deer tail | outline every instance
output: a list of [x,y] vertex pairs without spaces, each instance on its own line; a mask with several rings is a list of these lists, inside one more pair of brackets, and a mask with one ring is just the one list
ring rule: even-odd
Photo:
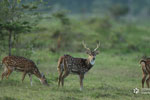
[[2,65],[5,65],[5,61],[7,60],[7,57],[4,57],[1,64],[1,67],[5,67]]
[[140,59],[140,63],[143,67],[144,65],[145,67],[146,61],[142,59],[141,61]]
[[64,56],[63,56],[59,58],[58,62],[57,69],[59,73],[63,71],[63,67],[61,66],[64,66],[64,62],[63,64],[64,60]]

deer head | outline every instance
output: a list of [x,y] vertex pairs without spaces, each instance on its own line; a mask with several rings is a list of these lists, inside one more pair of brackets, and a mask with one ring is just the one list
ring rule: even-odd
[[89,55],[88,59],[90,64],[93,65],[94,65],[95,61],[95,58],[97,54],[98,54],[100,53],[96,50],[100,47],[100,42],[98,43],[96,48],[94,50],[90,50],[89,47],[88,49],[86,45],[83,41],[82,43],[84,47],[87,51],[86,53]]
[[46,78],[44,74],[42,72],[40,80],[43,85],[49,86],[49,85]]

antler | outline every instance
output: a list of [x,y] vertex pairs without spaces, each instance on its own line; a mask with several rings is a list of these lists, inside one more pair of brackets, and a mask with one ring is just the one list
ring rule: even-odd
[[85,43],[84,42],[83,40],[82,43],[85,49],[87,49],[89,51],[91,50],[88,48],[87,47]]
[[100,46],[100,41],[97,45],[97,47],[93,50],[96,51]]

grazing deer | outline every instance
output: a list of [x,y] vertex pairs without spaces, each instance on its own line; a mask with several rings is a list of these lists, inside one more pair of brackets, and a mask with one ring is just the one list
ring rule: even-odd
[[14,56],[6,56],[8,57],[4,57],[2,61],[2,65],[4,66],[4,72],[2,74],[1,78],[3,81],[4,75],[8,80],[9,75],[15,70],[18,71],[23,72],[22,81],[22,83],[27,73],[29,76],[31,85],[32,87],[32,76],[30,75],[34,74],[37,78],[38,77],[42,84],[47,85],[48,85],[47,81],[44,75],[40,73],[38,69],[33,61],[25,58],[24,57]]
[[86,46],[84,42],[83,43],[84,48],[87,50],[87,54],[90,56],[86,59],[84,58],[75,58],[69,55],[65,55],[60,57],[58,61],[58,64],[57,69],[59,74],[58,81],[58,86],[60,86],[60,81],[62,86],[64,85],[64,78],[65,78],[71,73],[79,75],[80,81],[80,90],[84,89],[83,88],[83,84],[84,74],[90,70],[93,66],[95,62],[95,58],[98,53],[97,49],[99,48],[100,44],[101,43],[97,44],[97,47],[92,51],[88,48]]
[[[147,87],[149,88],[150,74],[150,58],[142,58],[144,59],[140,60],[140,62],[142,69],[143,74],[142,83],[142,88],[144,88],[144,84],[145,80],[146,80]],[[148,74],[148,78],[147,77]],[[146,79],[146,78],[147,78],[147,79]]]

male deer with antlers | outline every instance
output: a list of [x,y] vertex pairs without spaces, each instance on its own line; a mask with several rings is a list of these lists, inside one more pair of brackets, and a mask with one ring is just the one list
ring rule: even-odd
[[58,66],[57,69],[59,74],[58,81],[58,86],[60,86],[60,82],[63,87],[64,83],[64,78],[65,78],[71,73],[73,73],[79,75],[80,81],[80,90],[84,89],[83,88],[83,84],[84,74],[90,70],[93,66],[95,62],[95,58],[98,53],[97,49],[99,48],[100,44],[101,43],[97,44],[97,47],[92,51],[88,48],[87,47],[83,41],[83,45],[84,47],[87,51],[87,53],[89,56],[87,59],[83,58],[75,58],[69,55],[65,55],[60,57],[58,62]]
[[[145,79],[146,81],[147,87],[149,88],[150,74],[150,58],[143,58],[140,62],[142,69],[143,74],[142,83],[142,88],[144,88],[144,87]],[[147,77],[148,74],[148,78]],[[147,79],[146,79],[146,78],[147,78]]]
[[30,79],[31,85],[32,87],[32,76],[30,75],[34,74],[37,78],[38,77],[42,84],[47,85],[48,85],[47,81],[44,75],[40,73],[38,69],[33,61],[25,58],[24,57],[14,56],[6,56],[8,57],[4,57],[2,61],[2,65],[4,66],[4,72],[2,74],[1,78],[3,81],[4,75],[8,80],[9,75],[15,70],[18,71],[23,72],[22,81],[22,83],[24,79],[26,75],[27,74],[28,74]]

